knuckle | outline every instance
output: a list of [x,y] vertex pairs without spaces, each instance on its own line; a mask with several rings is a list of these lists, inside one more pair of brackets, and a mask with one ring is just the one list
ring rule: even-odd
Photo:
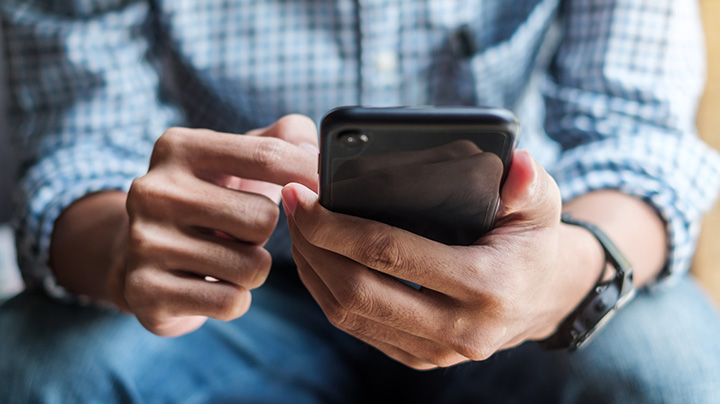
[[135,254],[141,253],[146,251],[150,249],[154,243],[153,244],[153,239],[147,232],[143,230],[143,226],[136,223],[133,223],[130,227],[128,237],[128,249]]
[[151,332],[158,335],[161,335],[163,329],[167,328],[168,324],[169,316],[166,315],[164,311],[159,308],[157,306],[144,310],[142,313],[136,314],[142,325]]
[[334,303],[327,304],[323,309],[327,317],[331,324],[337,328],[345,330],[351,330],[348,326],[350,319],[351,315],[349,311],[341,305]]
[[141,268],[142,269],[129,270],[126,276],[124,294],[126,301],[136,309],[145,310],[151,310],[158,306],[157,294],[155,290],[153,278],[148,271]]
[[169,178],[162,179],[153,173],[149,173],[134,180],[128,192],[126,203],[126,208],[131,217],[141,212],[157,212],[160,208],[162,202],[166,202],[178,199],[173,183]]
[[463,343],[459,344],[456,344],[453,348],[455,351],[464,357],[469,359],[473,361],[483,361],[489,358],[494,354],[495,350],[490,348],[490,344],[470,343]]
[[323,311],[324,311],[327,318],[334,327],[340,328],[345,321],[348,315],[348,311],[339,304],[337,304],[333,303],[327,304],[323,307]]
[[488,359],[495,353],[495,349],[492,349],[488,346],[481,347],[477,347],[471,350],[466,354],[462,355],[473,361],[484,361]]
[[161,161],[169,156],[176,154],[188,140],[188,130],[183,128],[174,127],[166,130],[155,142],[151,159],[151,166],[153,162]]
[[442,344],[461,356],[474,361],[481,361],[487,359],[494,353],[494,349],[490,348],[490,335],[489,326],[479,326],[476,321],[469,321],[463,316],[455,316],[455,320],[453,324],[447,328],[452,331],[443,333],[439,339]]
[[358,245],[360,260],[365,264],[371,268],[376,269],[385,269],[389,268],[400,269],[404,269],[406,265],[402,257],[402,248],[401,244],[397,239],[385,232],[374,232],[373,235],[367,237],[368,242]]
[[451,349],[452,349],[460,355],[473,361],[483,361],[491,357],[496,351],[496,345],[493,338],[489,337],[488,332],[481,336],[474,332],[466,333],[468,336],[461,339],[450,344]]
[[161,136],[158,141],[164,145],[171,146],[176,146],[184,144],[188,140],[190,131],[188,129],[179,127],[172,127],[165,131]]
[[135,212],[142,210],[146,206],[146,202],[151,199],[153,188],[148,183],[150,178],[146,175],[134,180],[128,190],[126,202],[126,208],[131,218]]
[[258,288],[263,285],[268,278],[272,263],[271,254],[263,248],[258,247],[253,250],[251,258],[254,264],[250,278],[245,286],[246,288],[250,290]]
[[135,179],[128,191],[126,202],[126,208],[131,220],[136,217],[172,217],[177,215],[177,209],[183,207],[191,207],[199,204],[199,196],[183,184],[185,180],[180,173],[160,172],[154,171]]
[[282,157],[286,154],[288,144],[284,141],[276,138],[263,138],[262,141],[258,142],[252,154],[252,158],[255,163],[263,167],[270,167],[276,164],[284,158]]
[[240,290],[239,292],[216,296],[212,301],[216,304],[212,309],[215,314],[214,317],[222,321],[230,321],[240,317],[248,311],[250,306],[251,296],[249,290]]
[[444,368],[450,367],[455,365],[459,362],[457,357],[457,353],[450,352],[448,349],[438,347],[433,349],[428,358],[431,363],[439,367]]
[[262,197],[257,197],[253,203],[255,205],[249,208],[252,212],[252,225],[256,230],[262,240],[267,240],[272,234],[278,222],[280,215],[280,211],[278,205],[266,198]]
[[340,305],[348,312],[365,316],[373,316],[376,304],[374,302],[372,296],[365,283],[360,280],[353,282],[350,280],[353,285],[348,293],[339,294],[337,298]]

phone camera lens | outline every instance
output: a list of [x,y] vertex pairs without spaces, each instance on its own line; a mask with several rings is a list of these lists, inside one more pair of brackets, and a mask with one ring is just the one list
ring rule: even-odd
[[355,132],[347,132],[340,134],[339,139],[342,145],[348,148],[356,148],[368,143],[369,137],[363,133]]

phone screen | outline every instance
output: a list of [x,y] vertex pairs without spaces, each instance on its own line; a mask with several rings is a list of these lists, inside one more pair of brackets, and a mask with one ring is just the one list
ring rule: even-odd
[[488,125],[479,120],[471,125],[454,126],[452,117],[437,116],[430,124],[419,124],[407,115],[407,110],[400,109],[394,120],[383,121],[366,117],[340,125],[321,125],[321,203],[331,210],[383,222],[446,244],[457,245],[471,245],[493,226],[499,203],[499,192],[514,142],[514,133],[496,125]]

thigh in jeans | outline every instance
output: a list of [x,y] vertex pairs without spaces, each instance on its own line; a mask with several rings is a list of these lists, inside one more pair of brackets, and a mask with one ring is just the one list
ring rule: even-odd
[[137,402],[199,403],[204,402],[283,403],[347,402],[347,397],[361,397],[363,392],[351,358],[361,356],[367,348],[331,327],[314,303],[305,297],[296,297],[270,287],[263,287],[254,293],[253,307],[239,320],[227,323],[211,320],[196,332],[177,338],[162,338],[149,333],[131,316],[99,309],[65,305],[54,301],[39,292],[26,292],[0,306],[0,403]]
[[434,372],[434,386],[428,394],[437,397],[434,401],[445,403],[604,403],[674,403],[693,404],[720,403],[720,316],[707,297],[691,277],[686,277],[676,284],[655,292],[640,292],[634,301],[621,310],[587,345],[575,352],[545,352],[531,342],[498,354],[483,362],[465,364],[450,369]]

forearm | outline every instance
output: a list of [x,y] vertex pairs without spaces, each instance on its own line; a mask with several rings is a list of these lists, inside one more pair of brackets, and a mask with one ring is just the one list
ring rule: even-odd
[[632,264],[634,272],[634,282],[636,286],[642,286],[656,278],[666,260],[667,248],[667,236],[664,224],[662,220],[650,205],[636,198],[611,190],[592,192],[577,198],[564,205],[563,212],[571,213],[574,218],[590,222],[596,225],[605,232]]
[[119,275],[124,264],[124,254],[120,253],[127,238],[128,218],[125,207],[126,196],[124,192],[113,191],[93,194],[79,200],[66,209],[55,223],[50,249],[50,264],[59,284],[73,294],[86,296],[96,300],[109,301],[124,307],[122,296],[115,296],[121,288],[114,287],[116,283],[122,281]]

